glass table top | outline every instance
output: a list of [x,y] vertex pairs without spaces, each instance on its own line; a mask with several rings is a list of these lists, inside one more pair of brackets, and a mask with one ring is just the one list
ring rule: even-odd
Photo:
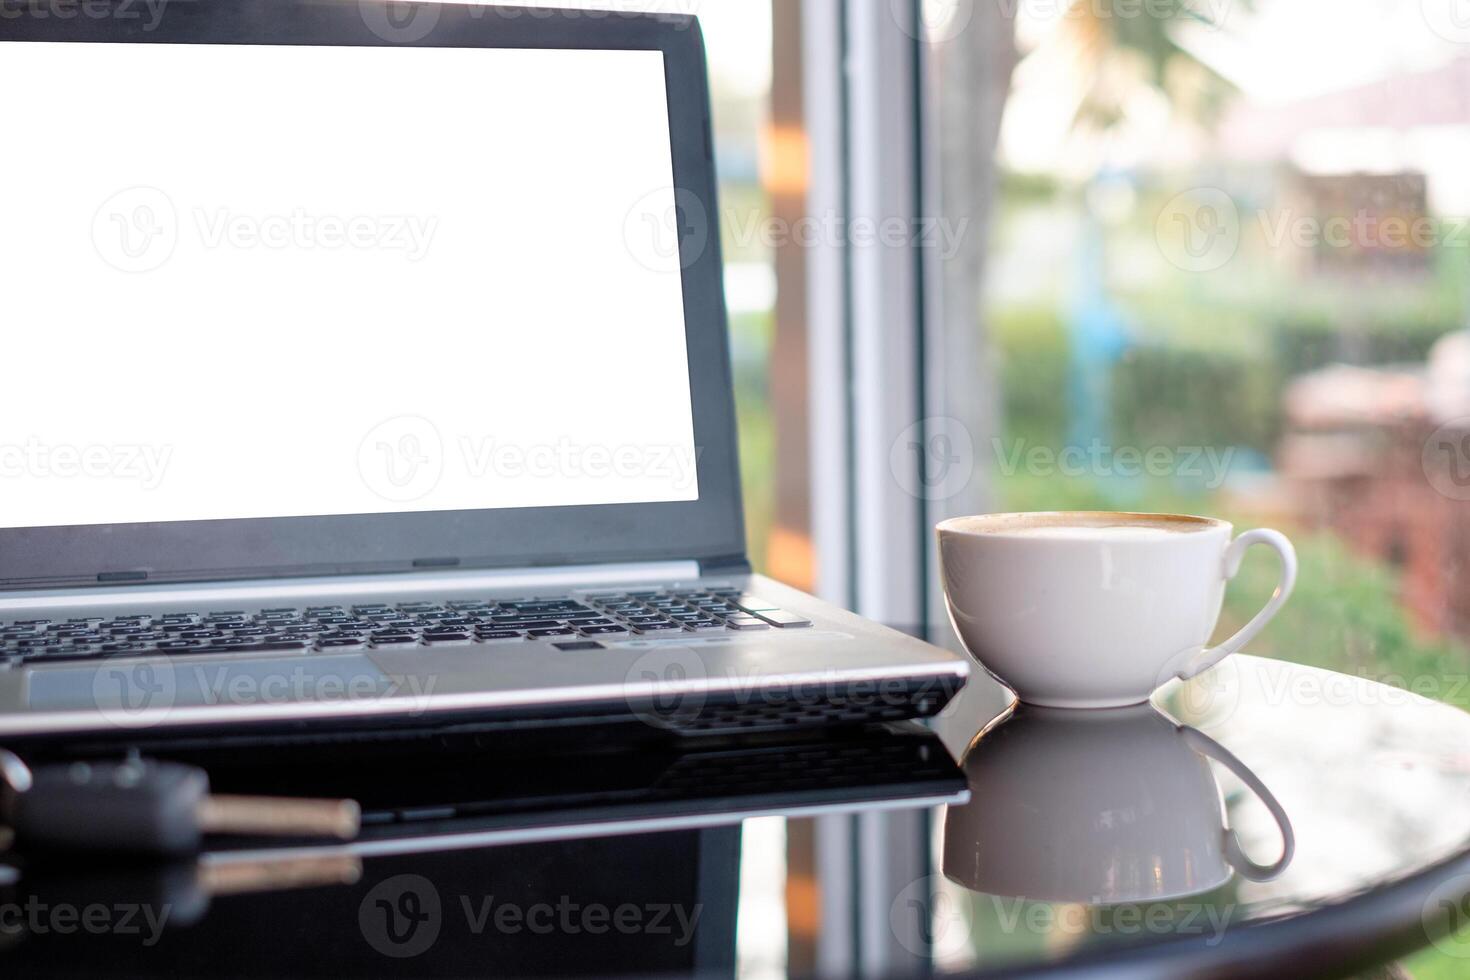
[[1017,708],[1001,686],[979,675],[929,731],[910,725],[791,738],[604,747],[550,757],[476,738],[212,759],[216,789],[354,796],[369,819],[359,842],[343,848],[266,846],[248,841],[172,868],[69,865],[12,857],[0,871],[0,964],[19,975],[340,976],[872,975],[1109,971],[1170,976],[1291,966],[1341,972],[1433,944],[1470,964],[1470,942],[1451,937],[1470,892],[1470,715],[1375,683],[1283,663],[1238,656],[1205,677],[1161,691],[1153,705],[1100,713]]

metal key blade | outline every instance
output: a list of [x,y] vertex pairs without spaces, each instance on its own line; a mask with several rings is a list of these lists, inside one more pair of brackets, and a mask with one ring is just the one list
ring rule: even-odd
[[195,813],[200,831],[216,834],[330,838],[351,841],[360,831],[361,815],[359,804],[349,800],[278,799],[240,796],[214,795],[201,800]]
[[206,856],[199,866],[199,884],[213,897],[340,885],[353,885],[360,879],[362,872],[361,860],[353,854],[255,859],[246,861]]

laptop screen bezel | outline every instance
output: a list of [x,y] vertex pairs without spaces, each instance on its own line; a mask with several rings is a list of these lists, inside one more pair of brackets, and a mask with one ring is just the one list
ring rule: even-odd
[[[76,17],[33,16],[28,0],[0,0],[12,16],[0,18],[0,41],[327,46],[661,50],[665,60],[675,186],[683,203],[697,201],[704,215],[685,215],[682,227],[701,220],[705,227],[681,241],[686,329],[700,499],[690,502],[0,529],[0,589],[10,590],[117,582],[168,582],[406,571],[427,568],[508,568],[638,561],[738,559],[745,550],[707,74],[702,34],[695,18],[674,15],[400,3],[377,0],[153,0],[119,0],[103,8],[92,2]],[[383,31],[382,24],[406,24],[416,7],[431,30]],[[132,99],[158,98],[159,92],[110,92],[122,113]],[[44,92],[45,79],[37,79],[37,98]]]

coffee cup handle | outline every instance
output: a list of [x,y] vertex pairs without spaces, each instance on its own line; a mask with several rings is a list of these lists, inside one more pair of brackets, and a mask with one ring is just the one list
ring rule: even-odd
[[1268,866],[1253,861],[1245,854],[1235,830],[1226,827],[1224,843],[1226,860],[1245,879],[1255,882],[1271,881],[1281,874],[1294,858],[1295,840],[1292,825],[1284,809],[1260,779],[1231,752],[1196,729],[1182,725],[1180,730],[1184,738],[1196,752],[1221,764],[1235,775],[1266,807],[1278,825],[1283,844],[1282,857]]
[[1219,646],[1205,649],[1194,660],[1175,675],[1180,681],[1187,681],[1210,669],[1251,642],[1278,613],[1288,600],[1296,584],[1298,569],[1296,552],[1290,541],[1281,533],[1267,528],[1245,532],[1233,541],[1224,555],[1224,571],[1227,582],[1232,580],[1238,575],[1246,553],[1254,544],[1268,545],[1278,553],[1282,566],[1278,587],[1267,604],[1245,627]]

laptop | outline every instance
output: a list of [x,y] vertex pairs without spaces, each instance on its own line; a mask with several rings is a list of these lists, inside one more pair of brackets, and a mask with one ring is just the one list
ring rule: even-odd
[[452,5],[276,0],[233,3],[97,2],[59,19],[49,6],[7,0],[0,36],[8,145],[23,159],[0,201],[0,261],[7,369],[0,390],[0,739],[78,742],[367,735],[421,728],[508,732],[564,728],[717,735],[927,717],[939,711],[967,678],[965,660],[750,572],[742,513],[706,67],[699,25],[692,17]]

